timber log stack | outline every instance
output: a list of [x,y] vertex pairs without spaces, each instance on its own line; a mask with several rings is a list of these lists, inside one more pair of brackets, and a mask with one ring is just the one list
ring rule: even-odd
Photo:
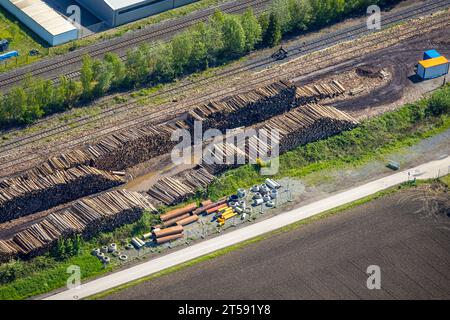
[[84,196],[106,190],[124,183],[122,178],[114,174],[91,167],[85,166],[79,166],[70,169],[53,171],[51,174],[46,175],[36,174],[33,172],[27,172],[20,176],[8,179],[0,182],[0,223],[31,214],[39,211],[43,211],[55,206],[78,199]]
[[194,195],[197,191],[205,188],[216,178],[202,166],[198,166],[197,168],[187,170],[172,177],[161,178],[148,192],[151,197],[157,201],[166,205],[174,205],[179,203]]
[[203,132],[211,128],[222,130],[231,129],[243,126],[248,126],[265,120],[273,116],[290,110],[294,101],[296,90],[296,86],[287,81],[279,81],[262,88],[216,101],[212,101],[206,104],[200,105],[188,113],[187,118],[188,123],[192,128],[195,121],[202,121]]
[[18,256],[24,258],[30,257],[41,254],[49,250],[59,239],[70,236],[74,234],[82,234],[85,239],[89,238],[101,231],[109,231],[122,225],[134,222],[139,219],[144,211],[149,211],[156,212],[155,208],[146,196],[139,193],[122,190],[115,190],[90,198],[86,198],[73,203],[69,208],[58,211],[49,215],[41,221],[15,234],[12,238],[0,240],[0,261],[5,261]]
[[268,131],[275,130],[279,131],[279,149],[281,153],[291,150],[299,146],[332,136],[341,132],[353,129],[358,125],[358,121],[347,114],[333,107],[329,107],[316,104],[308,104],[294,109],[289,112],[271,119],[259,126],[258,130],[264,129]]
[[336,80],[332,80],[331,82],[327,83],[322,83],[322,82],[310,85],[300,86],[296,87],[295,100],[295,106],[301,105],[318,102],[321,100],[328,98],[333,98],[340,95],[345,94],[346,90],[340,82]]

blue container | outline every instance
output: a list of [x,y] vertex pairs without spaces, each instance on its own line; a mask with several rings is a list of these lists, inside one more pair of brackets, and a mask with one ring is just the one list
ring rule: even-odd
[[1,54],[0,57],[0,61],[3,61],[9,59],[13,57],[17,57],[19,55],[17,51],[11,51],[4,54]]
[[424,53],[423,60],[427,60],[440,57],[441,55],[438,51],[433,49],[434,50],[429,50],[425,52]]

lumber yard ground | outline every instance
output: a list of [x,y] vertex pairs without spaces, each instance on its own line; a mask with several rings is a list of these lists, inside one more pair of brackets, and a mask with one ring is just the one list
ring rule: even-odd
[[[390,36],[379,44],[380,48],[375,44],[376,50],[364,46],[367,39],[359,42],[343,44],[335,48],[335,52],[340,53],[341,59],[328,56],[331,52],[324,52],[303,61],[297,60],[293,56],[288,62],[284,61],[279,68],[257,68],[246,74],[227,78],[222,82],[208,84],[210,93],[228,95],[243,86],[249,85],[244,76],[249,76],[249,80],[263,79],[269,81],[288,75],[290,79],[300,83],[309,83],[316,80],[330,79],[349,80],[345,85],[354,92],[341,100],[339,98],[329,101],[330,105],[339,105],[341,109],[360,119],[394,109],[405,102],[416,100],[425,93],[440,86],[442,78],[430,82],[415,84],[404,78],[412,74],[414,64],[419,60],[422,52],[432,46],[445,55],[449,55],[447,27],[448,15],[444,14],[436,17],[429,17],[422,23],[429,25],[422,36],[406,37],[409,32],[408,27],[414,29],[414,21],[405,26],[400,26],[397,34],[393,32]],[[448,159],[445,155],[436,151],[443,152],[448,148],[448,136],[444,135],[427,153],[422,149],[423,155],[413,159],[414,166],[434,159],[433,155],[439,154],[445,156],[441,159],[443,172],[448,166]],[[355,77],[356,66],[372,66],[385,76],[372,81]],[[111,278],[101,278],[93,282],[99,284],[93,291],[97,292],[105,290],[109,285],[103,286],[101,281],[106,281],[112,286],[117,285],[117,279],[122,273],[111,274]],[[31,154],[33,148],[25,148],[26,154],[12,152],[2,156],[7,160],[10,155],[16,159],[20,159],[21,155]],[[377,172],[371,171],[372,176],[355,178],[356,184],[372,181]],[[386,171],[382,171],[385,180],[397,184],[405,178],[405,174],[394,176],[398,179],[392,182]],[[54,141],[43,136],[35,148],[43,148],[39,143],[49,146],[54,145]],[[118,117],[114,119],[108,119],[107,124],[112,129],[125,118]],[[357,64],[349,65],[349,61],[355,58],[351,53],[343,55],[344,49],[357,53]],[[349,189],[353,186],[341,185],[339,189],[329,192],[333,197],[337,192]],[[374,188],[365,189],[369,194],[387,186],[383,184]],[[136,115],[142,117],[143,110],[148,111],[152,109],[144,107],[136,111]],[[224,236],[228,236],[238,242],[243,238],[231,236],[232,232],[227,232]],[[136,266],[134,270],[140,270],[145,273],[150,270],[138,269],[145,267]],[[202,92],[204,88],[197,87],[191,91]],[[234,85],[238,77],[241,83],[240,87]],[[295,208],[289,208],[295,210],[289,212],[297,219]],[[351,194],[350,198],[343,200],[351,202],[355,195]],[[269,231],[263,227],[258,232],[263,233]],[[60,145],[64,150],[71,147],[68,145]],[[250,85],[261,86],[261,82],[256,82]],[[315,69],[305,69],[305,66],[314,66]],[[72,137],[64,134],[66,139],[70,141]],[[216,90],[226,85],[226,90]],[[304,78],[305,73],[309,74],[311,78]],[[246,227],[236,231],[238,235]],[[135,172],[138,176],[140,171],[138,167]],[[177,103],[176,107],[180,107],[184,103]],[[434,19],[440,20],[433,26]],[[261,221],[262,227],[268,220]],[[332,206],[337,203],[325,202]],[[166,256],[161,257],[167,264]],[[384,38],[374,38],[374,42]],[[362,87],[354,86],[359,82]],[[85,134],[90,135],[90,131],[86,130]],[[200,102],[194,99],[193,104]],[[387,43],[392,46],[383,47]],[[189,96],[189,92],[185,92],[185,96]],[[261,224],[253,224],[250,228]],[[161,105],[161,110],[167,106]],[[52,153],[56,150],[46,150]],[[189,248],[195,248],[199,243]],[[388,56],[388,60],[381,58]],[[105,126],[104,122],[98,126]],[[427,174],[420,177],[427,178]],[[44,150],[43,157],[47,156]],[[315,195],[320,198],[324,195]],[[413,167],[409,162],[408,167]],[[86,295],[80,294],[79,298]],[[133,125],[132,121],[127,125]],[[244,61],[243,65],[249,62]],[[288,223],[289,219],[283,222]]]
[[[355,188],[350,189],[313,203],[281,214],[277,216],[241,229],[234,231],[214,239],[204,241],[189,247],[131,268],[123,270],[87,283],[83,284],[78,288],[65,291],[58,293],[47,298],[48,299],[81,299],[124,284],[204,255],[275,230],[326,211],[342,206],[405,182],[411,178],[407,173],[417,171],[421,172],[419,179],[432,179],[438,177],[440,172],[445,172],[450,166],[450,156],[443,159],[427,163],[420,166],[373,181]],[[355,223],[359,220],[355,220],[349,230],[347,223],[345,231],[341,231],[350,236],[342,238],[336,237],[336,241],[339,241],[343,245],[348,241],[352,240],[351,232],[352,228],[360,228],[361,224]],[[395,244],[399,244],[406,234],[410,236],[411,234],[407,229],[403,229],[405,233],[397,233],[397,239],[394,235],[392,240],[385,240],[384,245]],[[374,223],[379,222],[380,231],[385,231],[385,227],[386,221],[382,224],[384,218],[374,215]],[[256,272],[249,274],[245,274],[244,277],[248,277],[244,282],[250,281],[254,277],[259,277],[268,280]],[[441,236],[437,241],[444,245],[449,237],[448,231]],[[419,225],[415,228],[414,236],[420,235],[425,229]],[[265,288],[258,288],[256,284],[252,289],[256,289],[256,294],[262,294]],[[442,277],[445,269],[445,264],[435,276]],[[375,241],[373,249],[379,250],[381,245],[379,241]],[[368,228],[375,228],[369,221],[364,222]],[[379,240],[380,236],[376,231],[373,234],[374,239]],[[351,257],[356,254],[360,255],[361,251],[345,255]],[[441,293],[442,287],[436,291],[432,291],[432,294]],[[444,251],[449,252],[448,241],[446,246],[444,246]],[[378,257],[379,264],[387,261]],[[169,290],[169,292],[184,292],[181,290]],[[290,275],[283,267],[283,274]],[[213,292],[220,292],[219,285]],[[413,287],[409,287],[406,291],[410,293]],[[362,246],[354,244],[360,251]],[[444,292],[448,298],[448,287]],[[309,241],[304,241],[304,245],[308,246]],[[351,252],[350,247],[342,246]],[[275,280],[281,280],[276,277],[269,277]],[[246,286],[239,285],[244,291]],[[158,291],[154,291],[157,296],[161,293]],[[321,255],[323,252],[318,251],[316,254]],[[264,298],[257,295],[253,298]],[[289,249],[286,249],[285,253],[289,254]],[[199,290],[203,290],[204,287],[199,286]],[[375,263],[369,263],[370,259],[366,261],[371,265]],[[332,288],[323,288],[324,291]],[[207,292],[211,293],[210,289],[203,292]],[[283,280],[288,281],[289,276]],[[267,261],[265,261],[264,266],[267,266]],[[215,286],[218,281],[213,281]],[[250,299],[249,295],[244,298]],[[321,237],[320,232],[317,237]],[[435,249],[437,253],[440,249]],[[295,254],[290,257],[296,257]],[[246,270],[240,269],[240,272]],[[193,285],[194,288],[199,285]],[[389,254],[393,254],[392,250]],[[192,290],[191,286],[188,290]],[[283,251],[280,251],[281,256]],[[413,216],[412,219],[417,218]],[[229,273],[235,275],[235,273]]]
[[[428,16],[426,21],[417,20],[408,24],[399,26],[394,31],[375,34],[357,41],[342,43],[343,39],[332,34],[331,48],[303,57],[304,52],[292,52],[289,62],[266,62],[261,67],[260,59],[269,57],[273,50],[267,50],[255,53],[247,60],[196,78],[188,78],[166,88],[108,97],[88,106],[45,119],[25,129],[5,133],[0,158],[1,176],[5,176],[32,166],[53,154],[67,150],[81,144],[88,143],[124,128],[136,127],[145,123],[159,123],[182,114],[197,104],[255,88],[278,78],[291,79],[304,83],[309,83],[316,79],[341,77],[345,79],[345,73],[355,70],[349,64],[354,63],[384,68],[392,75],[391,79],[375,89],[370,87],[354,96],[355,100],[366,96],[365,103],[353,102],[350,95],[338,106],[355,117],[362,118],[393,109],[407,102],[417,100],[422,94],[440,86],[441,82],[437,81],[415,84],[406,78],[413,73],[414,66],[424,50],[435,47],[445,55],[449,55],[448,41],[450,29],[444,27],[449,21],[447,12],[441,16],[433,17]],[[298,46],[302,47],[303,38],[297,38],[286,44],[288,48]],[[422,28],[422,32],[419,36],[415,28]],[[311,45],[308,50],[315,51],[315,45]],[[325,45],[321,41],[320,49]]]

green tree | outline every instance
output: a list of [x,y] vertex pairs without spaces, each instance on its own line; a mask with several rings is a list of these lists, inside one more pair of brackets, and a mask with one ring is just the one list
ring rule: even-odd
[[192,61],[191,59],[193,51],[194,46],[192,36],[191,38],[190,32],[183,32],[178,35],[174,37],[171,43],[173,61],[173,65],[174,71],[176,75],[181,75],[190,69],[194,69],[192,65],[191,66]]
[[154,79],[159,82],[172,81],[175,77],[175,73],[173,59],[171,43],[163,44],[161,43],[157,45],[156,44],[154,54],[155,59],[154,70]]
[[244,30],[239,19],[235,16],[228,15],[225,19],[223,26],[224,54],[229,57],[238,56],[245,52],[246,46],[246,39]]
[[290,0],[289,5],[289,10],[291,13],[291,30],[296,32],[300,32],[308,30],[308,29],[311,24],[313,14],[311,5],[309,0]]
[[93,62],[91,58],[87,55],[86,54],[83,58],[80,77],[82,86],[83,94],[84,98],[90,98],[92,94],[92,82],[94,78],[93,67]]
[[95,76],[94,75],[95,84],[93,90],[94,96],[99,97],[106,93],[110,88],[114,74],[113,73],[112,66],[105,60],[101,61],[95,61],[92,68]]
[[109,68],[111,69],[113,74],[113,78],[111,80],[112,84],[111,82],[112,87],[116,88],[120,88],[123,84],[126,74],[126,70],[125,65],[118,55],[114,53],[108,52],[105,56],[105,61],[109,64]]
[[261,40],[262,38],[262,29],[259,23],[252,10],[250,9],[242,13],[241,20],[241,24],[244,31],[245,37],[245,51],[252,51]]
[[277,15],[275,13],[271,13],[269,17],[269,23],[266,31],[263,37],[263,43],[264,45],[269,47],[273,47],[277,45],[281,42],[282,35],[280,23],[279,23]]

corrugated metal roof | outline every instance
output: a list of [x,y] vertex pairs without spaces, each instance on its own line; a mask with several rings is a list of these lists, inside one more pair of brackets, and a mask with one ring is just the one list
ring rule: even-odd
[[33,20],[40,25],[51,34],[55,36],[76,29],[73,25],[50,7],[44,2],[40,0],[8,0],[25,14]]
[[419,65],[420,63],[424,68],[428,68],[444,64],[449,63],[449,60],[443,56],[441,56],[439,57],[426,60],[419,61]]

